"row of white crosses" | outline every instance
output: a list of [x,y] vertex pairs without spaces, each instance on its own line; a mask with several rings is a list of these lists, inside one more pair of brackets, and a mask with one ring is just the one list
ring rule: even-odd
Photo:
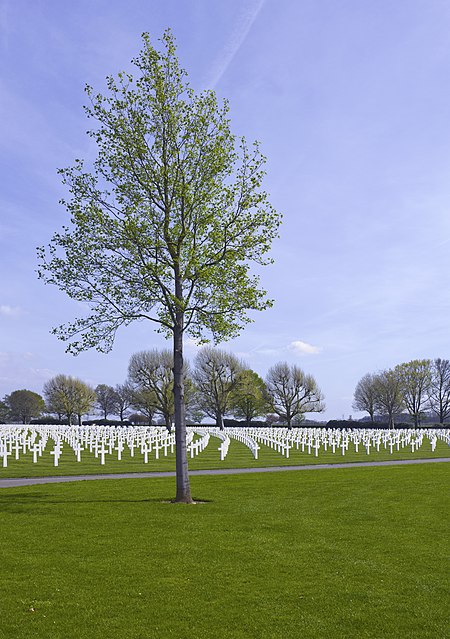
[[[53,457],[53,464],[57,468],[65,446],[71,449],[78,463],[82,461],[82,451],[87,451],[100,461],[100,465],[105,465],[107,458],[116,450],[118,462],[122,460],[123,451],[128,448],[131,457],[135,457],[135,450],[139,451],[146,465],[149,461],[149,456],[153,453],[156,460],[162,455],[174,454],[175,444],[175,432],[169,432],[163,427],[115,427],[93,426],[86,427],[64,426],[0,426],[0,457],[3,461],[3,467],[8,467],[8,459],[15,451],[15,460],[19,459],[20,454],[33,453],[33,464],[41,457],[51,439],[55,443],[50,453]],[[188,428],[186,445],[191,457],[199,454],[207,447],[210,437],[209,432],[199,429]]]
[[[292,448],[318,456],[320,451],[345,454],[351,445],[357,453],[363,450],[368,454],[383,447],[391,453],[407,448],[413,452],[429,442],[433,452],[439,439],[450,445],[450,429],[411,429],[393,430],[371,429],[340,429],[296,428],[290,430],[285,428],[228,428],[224,431],[209,427],[187,428],[187,450],[191,458],[201,453],[209,444],[211,435],[220,439],[220,460],[224,460],[228,452],[231,439],[236,439],[248,447],[256,460],[262,443],[288,458]],[[8,467],[8,457],[18,460],[21,454],[32,453],[34,464],[41,458],[50,440],[54,442],[54,448],[50,452],[57,467],[65,446],[72,450],[77,461],[81,461],[83,451],[88,451],[100,460],[100,465],[105,465],[107,457],[117,451],[117,458],[120,462],[126,447],[133,458],[137,449],[143,457],[144,463],[148,464],[151,453],[157,461],[161,455],[174,454],[175,434],[162,427],[52,426],[29,426],[7,425],[0,427],[0,458],[4,467]]]
[[338,429],[298,428],[293,429],[279,428],[248,428],[240,430],[250,438],[268,446],[289,458],[289,450],[294,447],[317,457],[321,449],[325,452],[330,451],[334,454],[339,451],[343,457],[349,449],[352,444],[356,453],[363,447],[368,455],[373,451],[380,452],[381,446],[391,453],[410,447],[412,453],[423,446],[426,442],[430,443],[433,453],[439,439],[450,445],[450,429],[402,429],[398,430],[378,429],[362,429],[342,430]]

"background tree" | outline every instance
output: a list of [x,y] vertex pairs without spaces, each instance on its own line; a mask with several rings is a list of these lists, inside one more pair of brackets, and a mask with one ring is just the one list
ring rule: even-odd
[[237,383],[238,375],[244,368],[239,359],[231,353],[207,346],[198,353],[195,359],[193,374],[193,380],[196,391],[196,405],[202,413],[214,419],[218,428],[224,429],[223,419],[230,409],[232,395]]
[[116,385],[114,389],[115,393],[115,405],[114,414],[117,414],[122,422],[124,421],[127,411],[132,405],[132,388],[129,382],[125,382],[124,384],[120,384]]
[[73,411],[78,419],[78,425],[82,426],[82,416],[88,414],[94,406],[97,400],[97,395],[93,388],[81,380],[72,377],[71,384],[71,391],[73,398]]
[[95,387],[96,400],[96,404],[102,415],[104,420],[107,420],[109,414],[113,414],[116,408],[117,402],[117,397],[115,391],[113,387],[106,384],[100,384]]
[[291,428],[292,420],[298,416],[302,416],[306,413],[313,412],[320,412],[324,410],[323,396],[313,376],[305,374],[303,370],[296,366],[291,366],[286,362],[279,362],[269,369],[266,379],[266,384],[267,390],[270,400],[271,409],[286,421],[288,428]]
[[353,410],[368,412],[369,415],[372,422],[374,422],[374,417],[376,409],[377,385],[376,386],[377,376],[369,373],[362,377],[355,388],[353,406]]
[[[151,351],[142,351],[132,355],[128,369],[128,374],[131,385],[137,390],[145,390],[153,392],[155,411],[163,416],[166,427],[170,431],[172,427],[174,415],[174,379],[173,368],[174,364],[172,352],[167,349],[159,351],[155,349]],[[192,400],[192,383],[189,377],[189,368],[186,361],[183,373],[183,382],[185,390],[185,405],[189,405]]]
[[247,427],[251,425],[251,421],[257,417],[266,415],[270,407],[270,403],[265,383],[257,373],[249,369],[245,369],[239,373],[236,385],[232,395],[231,406],[231,413],[238,419],[245,419]]
[[[63,416],[67,416],[69,387],[69,377],[61,374],[52,378],[46,382],[43,387],[43,392],[45,399],[47,410],[49,413],[57,415],[59,421],[62,421]],[[70,417],[73,413],[72,404],[70,404]]]
[[132,391],[132,407],[140,411],[147,419],[149,425],[152,425],[154,417],[157,411],[156,405],[157,399],[153,391],[148,389],[138,389]]
[[91,104],[85,111],[98,125],[91,133],[99,149],[92,172],[85,171],[81,160],[72,168],[62,170],[63,182],[70,188],[71,200],[65,203],[71,217],[71,226],[54,235],[48,251],[40,249],[39,277],[63,290],[73,299],[88,303],[92,311],[89,316],[53,330],[62,340],[73,340],[67,350],[76,353],[91,346],[103,351],[111,350],[117,328],[136,320],[147,319],[159,325],[159,329],[173,339],[177,488],[176,501],[191,502],[187,462],[183,370],[183,336],[188,334],[197,339],[213,339],[218,341],[236,336],[249,321],[248,310],[262,310],[271,305],[256,276],[250,273],[250,263],[269,264],[266,254],[278,232],[280,217],[272,208],[262,187],[264,159],[256,143],[250,150],[243,138],[238,145],[230,129],[227,102],[219,105],[213,90],[195,94],[188,84],[185,71],[179,67],[173,36],[167,30],[162,40],[165,51],[159,53],[151,44],[147,34],[143,35],[143,49],[134,63],[141,75],[136,79],[126,72],[108,78],[108,94],[104,96],[86,88]]
[[418,427],[422,413],[428,405],[428,396],[431,379],[431,361],[427,359],[415,360],[395,366],[394,371],[400,382],[400,387],[403,398],[404,404],[409,414],[413,417],[415,426]]
[[388,416],[389,428],[393,428],[395,424],[395,416],[401,413],[404,408],[404,402],[401,389],[401,385],[399,377],[394,370],[389,369],[381,372],[376,375],[376,410],[382,414]]
[[9,409],[7,405],[4,401],[0,401],[0,423],[6,423],[9,418]]
[[39,394],[25,389],[13,391],[10,395],[5,396],[4,401],[9,411],[10,417],[14,420],[19,420],[24,424],[29,424],[31,419],[34,417],[39,417],[45,409],[45,401]]
[[450,360],[437,358],[431,362],[430,369],[429,403],[432,411],[438,418],[441,425],[450,415]]
[[89,413],[93,407],[96,400],[96,396],[95,391],[81,380],[70,376],[60,374],[45,382],[43,390],[49,412],[57,414],[59,419],[64,415],[69,425],[72,423],[72,416],[76,415],[81,426],[82,415]]

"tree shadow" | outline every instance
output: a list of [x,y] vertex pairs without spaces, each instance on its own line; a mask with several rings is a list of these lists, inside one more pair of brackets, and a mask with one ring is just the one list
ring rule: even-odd
[[[107,498],[97,499],[79,499],[75,497],[72,499],[56,499],[48,494],[42,493],[30,493],[12,494],[0,493],[0,512],[20,514],[40,514],[44,511],[46,506],[51,506],[65,504],[70,504],[74,506],[77,504],[161,504],[178,505],[174,502],[173,497],[156,497],[137,499],[130,498],[128,499]],[[212,500],[198,499],[194,498],[194,504],[199,504],[212,503]],[[33,513],[33,507],[37,507],[39,509]]]

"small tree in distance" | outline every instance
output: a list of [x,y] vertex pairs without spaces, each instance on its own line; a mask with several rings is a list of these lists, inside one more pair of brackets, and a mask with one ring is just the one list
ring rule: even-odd
[[174,413],[174,404],[173,387],[174,383],[173,370],[173,356],[171,351],[167,349],[160,351],[154,349],[151,351],[142,351],[135,353],[131,356],[128,368],[128,374],[130,383],[137,392],[144,391],[150,391],[153,398],[153,404],[154,410],[160,413],[163,417],[165,422],[166,428],[170,431],[172,427],[172,421]]
[[271,407],[287,425],[289,429],[296,417],[301,421],[305,413],[314,412],[321,412],[325,409],[323,396],[313,376],[305,374],[298,366],[291,366],[286,362],[280,362],[271,367],[268,372],[266,379],[267,390],[270,398]]
[[429,393],[429,399],[430,407],[438,419],[440,424],[443,424],[450,415],[450,361],[445,359],[437,358],[431,362]]
[[237,357],[225,351],[207,346],[202,349],[196,356],[193,373],[193,379],[196,391],[196,404],[200,412],[214,419],[218,428],[223,429],[224,425],[223,418],[229,411],[234,390],[238,381],[238,376],[244,367]]
[[413,417],[415,426],[418,428],[423,411],[429,406],[429,391],[431,380],[431,360],[423,359],[425,360],[413,360],[396,366],[394,372],[399,380],[401,392],[404,404],[409,414]]
[[263,379],[254,371],[250,369],[246,369],[239,372],[236,385],[233,391],[231,402],[231,411],[234,416],[239,419],[245,419],[247,427],[251,425],[251,421],[257,417],[265,416],[270,408],[270,404],[266,386]]
[[72,423],[72,415],[77,416],[79,425],[82,425],[82,415],[88,414],[93,407],[96,401],[96,395],[94,389],[79,379],[60,374],[47,381],[44,385],[43,391],[47,406],[48,411],[57,415],[59,420],[65,416],[69,425]]
[[115,407],[114,411],[119,417],[121,422],[123,422],[125,418],[127,411],[131,407],[132,403],[132,389],[129,383],[125,382],[124,384],[118,384],[114,387],[115,395]]
[[353,409],[359,411],[363,411],[368,413],[372,422],[374,422],[374,418],[377,404],[376,400],[377,396],[377,380],[376,375],[368,373],[362,377],[360,381],[357,384],[354,394]]
[[102,415],[104,420],[107,420],[109,414],[114,414],[117,406],[117,397],[114,388],[106,384],[100,384],[95,387],[96,400],[96,404]]
[[179,65],[172,33],[166,30],[162,40],[165,51],[159,52],[153,47],[147,34],[143,34],[143,49],[134,61],[139,73],[137,80],[126,72],[107,79],[108,95],[96,94],[90,86],[86,89],[91,102],[86,114],[98,124],[91,134],[97,144],[98,154],[91,171],[86,171],[78,159],[73,167],[60,172],[71,194],[71,200],[65,203],[71,217],[71,226],[54,235],[48,251],[39,248],[39,277],[90,307],[90,315],[53,330],[59,337],[70,342],[68,352],[76,353],[92,347],[108,352],[112,347],[117,329],[134,321],[145,319],[155,324],[173,342],[177,489],[175,501],[192,503],[188,474],[183,373],[184,369],[183,340],[186,334],[200,341],[212,339],[216,342],[236,336],[249,321],[248,310],[262,310],[272,305],[259,285],[259,278],[250,273],[250,263],[268,264],[267,254],[278,231],[280,217],[272,208],[262,187],[264,159],[256,143],[250,149],[243,138],[238,143],[230,128],[227,102],[219,105],[213,90],[195,94],[186,81],[186,73]]
[[45,409],[45,403],[43,398],[39,394],[29,390],[24,389],[14,391],[9,395],[5,396],[4,401],[9,410],[9,414],[12,419],[20,420],[24,424],[29,424],[31,419],[34,417],[39,417]]
[[399,377],[395,371],[391,369],[387,369],[376,374],[375,382],[376,390],[376,411],[382,414],[387,415],[389,424],[389,428],[393,428],[395,424],[395,419],[396,415],[400,414],[404,408],[404,400],[402,394],[401,383]]

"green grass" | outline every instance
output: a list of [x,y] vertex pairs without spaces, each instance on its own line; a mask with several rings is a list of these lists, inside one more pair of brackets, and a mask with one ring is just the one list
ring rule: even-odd
[[2,561],[0,588],[0,639],[254,639],[330,639],[375,638],[442,639],[448,635],[447,564],[448,500],[445,486],[450,474],[447,463],[409,467],[352,468],[315,471],[191,478],[194,496],[207,502],[191,506],[162,503],[174,495],[174,479],[132,479],[35,486],[0,490],[0,546]]
[[[418,450],[412,453],[409,447],[392,454],[381,446],[379,454],[373,448],[368,456],[364,448],[357,453],[349,448],[344,457],[338,449],[334,455],[331,451],[320,451],[318,457],[301,452],[301,450],[291,449],[289,459],[268,447],[262,444],[257,461],[247,447],[236,440],[232,440],[227,457],[221,462],[218,450],[221,441],[217,438],[211,437],[209,446],[198,456],[188,461],[191,469],[233,468],[314,464],[409,459],[420,459],[436,457],[450,457],[450,447],[439,440],[434,452],[431,451],[431,445],[427,442]],[[100,458],[97,458],[87,450],[82,453],[81,462],[77,462],[74,453],[66,443],[63,448],[63,454],[57,468],[53,464],[53,457],[49,452],[54,448],[50,439],[46,451],[35,465],[32,461],[32,452],[21,456],[19,460],[13,459],[14,455],[9,456],[7,468],[0,467],[0,478],[53,476],[60,475],[101,474],[130,472],[175,471],[175,454],[156,460],[153,452],[149,457],[149,463],[145,464],[139,451],[135,450],[135,457],[131,458],[128,448],[122,453],[122,460],[118,461],[116,452],[106,456],[106,465],[100,465]]]

